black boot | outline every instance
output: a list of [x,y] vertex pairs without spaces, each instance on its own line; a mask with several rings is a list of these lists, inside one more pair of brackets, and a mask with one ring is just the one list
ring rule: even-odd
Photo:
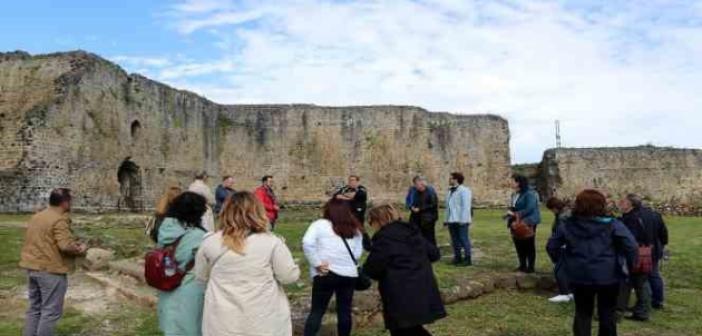
[[462,264],[462,266],[472,266],[472,260],[471,255],[466,255],[466,256]]

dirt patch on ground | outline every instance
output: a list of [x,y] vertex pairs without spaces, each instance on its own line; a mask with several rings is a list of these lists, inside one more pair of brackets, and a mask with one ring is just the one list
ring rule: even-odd
[[[114,289],[104,287],[81,272],[70,274],[68,281],[69,285],[65,300],[65,308],[73,308],[86,315],[104,315],[111,312],[111,308],[120,306],[118,303],[124,302],[125,298]],[[14,317],[22,318],[27,306],[27,290],[26,286],[20,286],[14,296],[8,302],[4,302],[3,305],[10,305],[14,308],[10,311],[15,311]]]
[[69,287],[66,299],[67,304],[87,315],[103,315],[110,312],[110,307],[114,307],[113,303],[119,302],[124,299],[118,292],[113,289],[104,287],[98,283],[88,278],[82,273],[76,273],[69,281]]

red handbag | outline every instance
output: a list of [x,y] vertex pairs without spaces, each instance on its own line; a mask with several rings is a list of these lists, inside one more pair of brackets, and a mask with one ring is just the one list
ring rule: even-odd
[[[632,270],[632,274],[651,274],[653,267],[653,259],[652,246],[640,244],[638,250],[638,256],[637,261]],[[644,232],[647,232],[646,227],[643,222],[642,218],[638,218],[638,222]]]
[[511,231],[514,238],[518,240],[524,240],[529,238],[534,237],[535,233],[533,227],[524,222],[521,217],[517,214],[515,214],[515,219],[511,226]]
[[652,247],[648,246],[640,245],[638,249],[638,256],[637,261],[632,270],[632,274],[650,274],[653,268],[653,264]]

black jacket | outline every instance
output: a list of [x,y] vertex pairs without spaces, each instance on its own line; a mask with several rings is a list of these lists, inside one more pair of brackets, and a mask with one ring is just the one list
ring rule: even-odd
[[428,189],[423,192],[416,191],[416,193],[411,206],[421,210],[417,213],[412,212],[410,216],[410,222],[421,227],[433,227],[438,219],[438,199],[436,193],[432,192]]
[[[565,268],[569,281],[574,284],[585,285],[611,285],[619,282],[626,277],[631,266],[636,262],[638,247],[634,238],[626,227],[620,221],[610,217],[599,217],[591,218],[569,217],[563,224],[558,226],[555,233],[549,240],[547,244],[547,252],[554,263],[559,263]],[[564,245],[566,250],[561,250]]]
[[367,190],[364,186],[359,186],[355,189],[348,186],[346,186],[335,193],[334,196],[341,195],[353,192],[354,196],[352,200],[349,201],[350,206],[354,214],[361,223],[364,222],[368,199]]
[[382,227],[373,237],[372,249],[364,265],[363,269],[369,277],[379,281],[379,290],[383,305],[383,314],[386,328],[391,330],[416,326],[430,323],[446,316],[444,307],[433,271],[431,263],[440,259],[440,254],[438,249],[421,236],[419,228],[404,222],[397,221]]
[[649,245],[653,246],[653,255],[657,260],[662,258],[664,248],[668,243],[668,231],[661,215],[650,208],[640,207],[622,215],[621,220],[630,231],[640,245]]
[[552,226],[551,235],[553,235],[556,233],[558,226],[562,225],[567,219],[571,217],[571,213],[570,209],[565,209],[560,212],[559,213],[554,215],[554,222]]

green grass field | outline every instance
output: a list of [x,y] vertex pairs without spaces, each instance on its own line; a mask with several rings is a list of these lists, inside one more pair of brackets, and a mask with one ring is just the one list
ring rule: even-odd
[[[449,317],[429,327],[435,335],[516,335],[533,336],[569,334],[573,304],[557,305],[547,303],[546,298],[553,293],[499,290],[474,300],[465,301],[448,306]],[[666,309],[653,314],[650,323],[623,322],[620,326],[621,335],[702,335],[702,285],[702,262],[698,256],[702,254],[702,218],[670,217],[667,221],[671,235],[671,258],[662,268],[666,280],[668,299]],[[510,272],[516,265],[513,248],[504,224],[501,219],[502,212],[497,210],[478,210],[471,231],[472,244],[485,255],[476,262],[476,267],[456,268],[442,261],[434,265],[441,288],[452,286],[456,281],[478,277],[488,274]],[[0,215],[0,294],[3,304],[0,308],[0,335],[15,335],[19,333],[26,303],[22,296],[25,284],[24,274],[17,266],[23,231],[21,224],[28,216]],[[129,302],[118,302],[101,314],[88,314],[68,304],[66,315],[59,324],[59,335],[156,335],[158,331],[155,311],[139,307]],[[76,216],[81,218],[74,230],[77,235],[96,245],[114,249],[119,257],[139,256],[150,247],[150,242],[144,236],[140,223],[125,224],[114,219],[122,215]],[[305,261],[301,249],[301,238],[307,225],[317,217],[318,210],[284,210],[276,233],[284,236],[295,257],[299,259],[303,269],[300,283],[286,288],[292,297],[304,297],[309,290]],[[544,212],[544,222],[538,233],[537,272],[548,273],[552,270],[543,247],[550,231],[552,216]],[[382,335],[384,330],[380,326],[353,331],[358,335]],[[440,243],[448,243],[448,234],[443,227],[437,225],[437,236]]]

